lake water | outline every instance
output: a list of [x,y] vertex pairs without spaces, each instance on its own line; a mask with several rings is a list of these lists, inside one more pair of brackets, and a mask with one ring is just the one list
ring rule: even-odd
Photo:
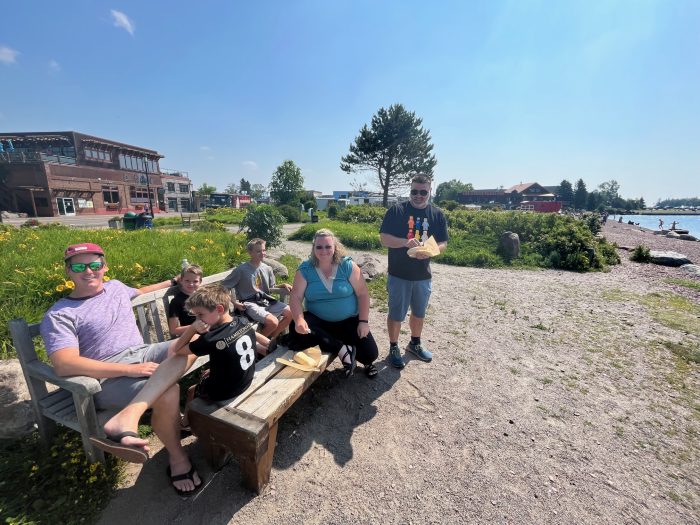
[[[624,224],[630,220],[638,224],[642,227],[654,230],[659,230],[659,219],[662,219],[664,223],[663,229],[670,229],[673,220],[677,222],[676,228],[688,230],[690,235],[700,238],[700,215],[623,215],[622,217]],[[607,220],[613,220],[613,216],[611,214]],[[618,215],[614,219],[618,220],[620,216]]]

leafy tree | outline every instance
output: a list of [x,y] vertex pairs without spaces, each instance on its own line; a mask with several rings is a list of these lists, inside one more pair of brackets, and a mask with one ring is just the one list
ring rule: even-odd
[[212,193],[216,192],[216,188],[215,186],[211,186],[206,183],[204,183],[196,190],[199,195],[203,195],[207,196],[211,194]]
[[581,178],[576,183],[574,194],[573,204],[575,209],[585,209],[587,202],[588,194],[585,183]]
[[234,183],[229,183],[224,190],[224,193],[233,194],[237,194],[239,190],[238,186]]
[[585,208],[588,210],[593,211],[603,207],[604,206],[603,202],[603,198],[600,192],[596,191],[591,191],[593,192],[588,193]]
[[600,195],[604,206],[617,206],[614,203],[615,200],[620,197],[619,192],[620,186],[618,182],[614,180],[612,180],[602,183],[598,187],[598,191]]
[[574,205],[574,192],[571,183],[565,179],[561,181],[559,188],[559,199],[560,201],[568,203],[569,207]]
[[241,230],[246,230],[246,235],[248,239],[259,238],[265,239],[268,246],[273,247],[279,245],[283,239],[282,230],[282,226],[285,221],[285,219],[275,206],[269,205],[253,205],[247,208],[246,213],[240,225]]
[[439,184],[436,190],[435,200],[438,202],[446,201],[447,200],[458,201],[458,195],[464,192],[473,190],[473,185],[470,183],[464,183],[455,179]]
[[278,166],[273,174],[270,186],[270,193],[272,198],[279,204],[290,204],[298,202],[299,195],[303,190],[304,181],[299,167],[291,160],[285,160],[282,165]]
[[639,205],[638,209],[646,209],[646,205],[645,201],[643,197],[640,197],[639,201]]
[[241,192],[245,192],[250,195],[251,189],[251,183],[244,178],[241,178],[240,183],[240,190]]
[[433,148],[429,131],[422,128],[422,119],[417,117],[414,112],[409,112],[400,104],[394,104],[388,109],[382,108],[372,117],[371,126],[364,125],[350,147],[350,153],[341,159],[340,168],[347,173],[366,171],[372,171],[376,173],[378,184],[383,193],[383,205],[387,207],[389,191],[407,186],[412,176],[419,173],[424,173],[432,177],[433,170],[437,162],[431,152]]
[[267,190],[266,186],[262,185],[263,184],[255,183],[257,184],[252,184],[250,188],[250,193],[251,198],[255,199],[259,199],[264,195]]

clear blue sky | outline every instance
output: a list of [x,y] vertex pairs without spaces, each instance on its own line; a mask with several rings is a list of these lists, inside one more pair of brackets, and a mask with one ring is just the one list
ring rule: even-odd
[[421,117],[435,144],[437,182],[457,179],[483,189],[529,182],[551,185],[583,178],[590,190],[614,178],[626,198],[643,196],[650,205],[660,198],[699,196],[700,182],[700,0],[569,1],[564,0],[462,1],[342,0],[233,2],[67,0],[16,2],[4,6],[0,24],[0,131],[74,130],[158,150],[164,156],[161,167],[188,171],[196,187],[204,181],[221,189],[242,178],[268,185],[273,170],[287,158],[300,165],[307,188],[326,192],[348,188],[352,177],[339,170],[340,160],[359,130],[379,108],[400,102]]

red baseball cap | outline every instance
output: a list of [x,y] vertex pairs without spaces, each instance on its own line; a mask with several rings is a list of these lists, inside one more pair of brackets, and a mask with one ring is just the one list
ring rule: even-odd
[[102,248],[98,245],[93,243],[80,243],[82,244],[77,244],[67,247],[64,253],[64,261],[67,260],[76,255],[85,253],[86,254],[96,254],[104,256],[104,252]]

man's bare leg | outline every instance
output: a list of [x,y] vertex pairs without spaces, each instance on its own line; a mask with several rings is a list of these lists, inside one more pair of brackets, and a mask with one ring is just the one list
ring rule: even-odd
[[421,337],[424,322],[424,318],[419,317],[415,316],[411,313],[409,320],[409,325],[412,338],[413,337]]
[[389,337],[389,341],[390,343],[394,342],[398,342],[402,321],[395,321],[387,317],[387,329]]
[[[176,355],[168,358],[160,364],[141,390],[128,405],[106,422],[104,426],[105,433],[112,436],[117,435],[125,431],[131,431],[136,432],[138,428],[138,422],[147,409],[153,406],[164,393],[178,381],[195,360],[195,356],[188,356]],[[148,441],[137,437],[126,436],[121,439],[121,444],[140,447],[148,452]]]
[[269,313],[264,320],[262,329],[260,331],[265,337],[271,338],[272,336],[271,334],[277,329],[278,325],[278,321],[276,317]]
[[282,317],[278,320],[278,324],[276,329],[271,333],[269,337],[272,338],[276,337],[284,331],[290,324],[292,320],[291,310],[289,308],[285,308],[285,309],[282,313]]

